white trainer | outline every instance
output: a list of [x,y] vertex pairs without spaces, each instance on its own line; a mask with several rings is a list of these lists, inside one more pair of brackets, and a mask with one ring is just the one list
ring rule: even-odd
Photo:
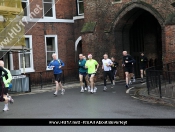
[[8,99],[11,104],[15,103],[14,102],[14,101],[10,95],[8,98]]
[[98,92],[97,91],[97,87],[94,88],[94,93]]
[[84,90],[86,91],[87,90],[86,86]]
[[8,106],[5,106],[3,110],[4,111],[8,111],[9,110]]
[[105,87],[104,85],[104,90],[102,91],[106,91],[107,89],[106,85]]
[[65,91],[65,89],[62,89],[61,91],[61,95],[64,95]]
[[59,92],[55,91],[54,95],[57,96],[57,93]]
[[84,91],[84,89],[80,89],[82,90],[79,92],[83,93]]

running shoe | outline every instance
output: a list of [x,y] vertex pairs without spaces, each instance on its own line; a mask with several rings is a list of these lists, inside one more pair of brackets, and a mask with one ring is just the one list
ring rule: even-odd
[[133,82],[136,82],[136,79],[133,79]]
[[97,91],[97,87],[94,88],[94,93],[98,92]]
[[132,83],[131,79],[129,82],[130,86]]
[[84,90],[86,91],[87,90],[86,86]]
[[103,91],[106,91],[107,89],[107,87],[105,85]]
[[3,110],[4,111],[8,111],[9,109],[6,105]]
[[113,85],[115,85],[115,82],[113,82]]
[[111,86],[112,90],[114,86],[112,83]]
[[127,90],[129,87],[129,85],[127,84],[125,86]]
[[79,92],[83,93],[84,91],[84,89],[80,89],[82,90]]
[[90,87],[88,87],[88,92],[91,92]]
[[13,104],[14,102],[14,101],[11,96],[8,97],[10,104]]
[[59,92],[55,91],[54,95],[57,96],[57,93]]
[[65,89],[62,89],[61,91],[61,95],[64,95],[65,91]]

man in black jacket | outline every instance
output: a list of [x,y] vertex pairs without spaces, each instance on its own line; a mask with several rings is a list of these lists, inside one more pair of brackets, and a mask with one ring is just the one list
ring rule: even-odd
[[133,64],[131,64],[135,62],[132,56],[127,53],[127,51],[123,51],[123,60],[122,65],[125,69],[126,81],[126,88],[129,88],[130,74],[133,73]]
[[141,53],[140,62],[140,70],[141,78],[141,82],[145,82],[143,80],[144,73],[145,75],[145,70],[147,66],[148,61],[147,57],[145,57],[143,52]]

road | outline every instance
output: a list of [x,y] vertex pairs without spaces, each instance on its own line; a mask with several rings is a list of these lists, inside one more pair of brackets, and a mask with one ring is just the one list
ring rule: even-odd
[[[103,93],[103,86],[97,86],[98,88],[97,93],[93,94],[87,93],[80,93],[80,89],[78,88],[71,89],[67,89],[65,95],[58,95],[57,97],[53,97],[53,91],[49,92],[28,95],[16,96],[14,97],[15,103],[9,106],[10,111],[6,112],[0,111],[0,118],[175,118],[175,108],[167,106],[156,104],[147,103],[133,98],[128,94],[126,94],[126,90],[123,83],[118,83],[112,90],[109,86],[107,91]],[[144,126],[136,127],[128,127],[130,126],[121,127],[115,126],[117,127],[105,127],[107,126],[101,127],[74,127],[69,126],[63,127],[38,127],[40,126],[32,127],[26,127],[28,126],[19,127],[9,126],[11,127],[0,126],[0,132],[27,132],[31,131],[36,132],[42,131],[43,132],[52,131],[50,132],[63,131],[79,132],[86,131],[94,131],[98,132],[99,131],[104,132],[108,131],[137,132],[143,131],[145,132],[149,131],[156,132],[175,132],[175,127],[165,127],[161,126],[149,127]],[[0,103],[0,108],[3,109],[3,103]]]

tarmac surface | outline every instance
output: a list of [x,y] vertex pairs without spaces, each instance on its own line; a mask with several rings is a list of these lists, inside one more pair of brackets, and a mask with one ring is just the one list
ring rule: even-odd
[[[170,106],[161,104],[142,101],[135,96],[133,91],[135,87],[146,85],[144,84],[136,83],[132,85],[130,90],[126,92],[125,83],[122,81],[117,83],[112,90],[109,84],[106,92],[103,91],[103,86],[99,83],[97,87],[98,88],[97,93],[91,94],[87,92],[81,93],[80,92],[79,84],[69,84],[65,85],[66,91],[64,95],[59,94],[57,97],[53,97],[54,87],[47,88],[43,88],[43,90],[33,89],[31,93],[18,94],[14,94],[13,97],[15,101],[11,106],[9,103],[9,108],[10,110],[6,112],[0,111],[0,118],[8,119],[11,118],[81,118],[117,118],[133,118],[137,119],[142,118],[175,118],[175,108]],[[81,127],[77,126],[53,127],[47,126],[49,127],[43,126],[44,127],[34,126],[30,127],[24,126],[10,126],[6,127],[4,126],[0,126],[0,132],[29,132],[33,131],[40,132],[38,131],[47,132],[49,131],[54,132],[61,131],[72,132],[77,131],[75,132],[89,131],[104,132],[108,131],[137,132],[143,131],[144,132],[150,131],[155,132],[175,132],[175,127],[169,126],[156,126],[152,127],[148,126],[140,126],[136,127],[128,126],[114,126],[116,127],[110,126],[111,127],[104,126],[100,127],[92,126],[88,127],[84,126]],[[0,103],[0,108],[3,109],[3,103]]]

